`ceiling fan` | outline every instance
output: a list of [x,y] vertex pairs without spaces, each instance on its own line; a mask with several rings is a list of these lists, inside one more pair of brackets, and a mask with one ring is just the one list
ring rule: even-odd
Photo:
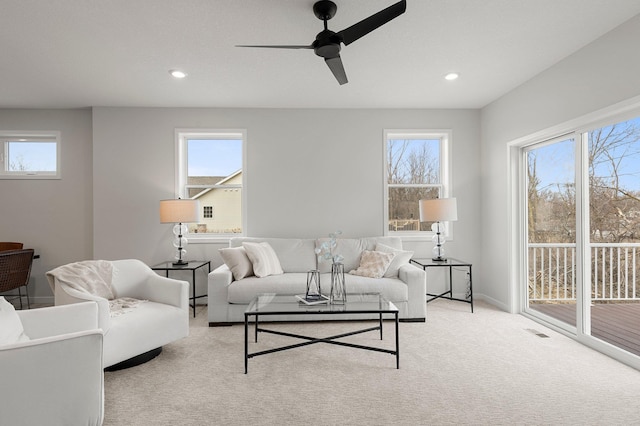
[[238,45],[237,47],[272,48],[289,49],[313,49],[315,54],[323,58],[340,85],[347,84],[348,80],[340,56],[341,44],[348,45],[404,13],[406,9],[406,0],[400,1],[339,32],[328,30],[327,21],[335,15],[337,7],[334,2],[327,0],[316,1],[312,8],[317,18],[324,21],[324,30],[317,34],[314,42],[309,45]]

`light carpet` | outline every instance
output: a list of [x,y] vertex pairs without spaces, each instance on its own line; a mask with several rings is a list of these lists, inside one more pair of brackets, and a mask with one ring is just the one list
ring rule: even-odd
[[[506,313],[479,301],[472,315],[467,304],[439,300],[428,305],[427,323],[400,323],[400,370],[396,369],[394,355],[324,344],[317,344],[249,359],[249,374],[244,374],[244,326],[208,328],[206,307],[200,307],[196,318],[191,320],[190,337],[164,347],[162,354],[148,363],[126,370],[105,373],[105,425],[437,425],[459,424],[524,425],[544,424],[579,425],[640,424],[640,372],[616,361],[522,316]],[[273,323],[271,327],[295,333],[328,336],[368,324],[359,322]],[[393,322],[386,321],[383,342],[375,332],[349,337],[350,342],[394,348]],[[261,333],[258,344],[251,344],[251,351],[297,342],[285,337]],[[530,330],[542,332],[550,338],[541,338]]]

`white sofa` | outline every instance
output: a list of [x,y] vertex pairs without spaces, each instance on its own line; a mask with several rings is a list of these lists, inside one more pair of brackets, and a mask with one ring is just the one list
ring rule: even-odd
[[[151,358],[159,353],[163,345],[188,336],[189,326],[188,282],[164,277],[159,275],[142,262],[134,259],[113,260],[112,286],[117,298],[128,297],[147,301],[119,316],[111,316],[110,312],[109,301],[105,298],[77,290],[56,280],[54,293],[56,305],[60,305],[90,301],[97,301],[99,310],[99,326],[104,332],[104,367],[107,368],[131,359],[131,363],[124,363],[123,367],[133,366]],[[136,359],[139,354],[143,357]]]
[[[244,242],[267,242],[276,254],[284,273],[263,277],[249,276],[236,281],[231,270],[227,264],[223,264],[210,273],[208,279],[208,315],[209,325],[213,326],[244,322],[244,312],[253,298],[260,293],[273,293],[293,295],[306,293],[307,272],[316,269],[320,271],[322,293],[329,295],[331,261],[319,261],[315,251],[327,238],[314,239],[263,238],[237,237],[230,239],[230,248],[241,247]],[[404,262],[396,266],[394,275],[391,266],[383,278],[371,278],[348,274],[352,270],[359,267],[362,250],[375,250],[378,244],[402,251],[402,240],[398,237],[369,237],[371,238],[338,239],[334,253],[344,256],[345,284],[347,293],[378,292],[398,307],[401,321],[426,321],[426,272],[408,263],[407,252],[396,260],[403,258]],[[310,315],[306,316],[270,317],[274,320],[316,320],[328,317]],[[350,317],[346,315],[340,319],[362,319],[363,316]]]
[[[104,412],[102,355],[103,335],[98,326],[98,311],[95,303],[88,302],[69,306],[40,308],[16,312],[25,335],[16,342],[0,346],[0,425],[102,425]],[[10,321],[3,317],[3,328]]]

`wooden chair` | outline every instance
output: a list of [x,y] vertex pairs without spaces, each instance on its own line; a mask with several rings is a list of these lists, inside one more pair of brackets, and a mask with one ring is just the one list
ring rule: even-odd
[[30,303],[27,288],[30,276],[34,254],[34,249],[22,249],[20,250],[14,250],[0,251],[0,293],[6,292],[11,290],[18,289],[18,297],[20,300],[20,309],[23,309],[22,294],[22,287],[25,287],[28,308],[30,309]]
[[23,243],[15,242],[0,242],[0,252],[10,250],[18,250],[23,249]]

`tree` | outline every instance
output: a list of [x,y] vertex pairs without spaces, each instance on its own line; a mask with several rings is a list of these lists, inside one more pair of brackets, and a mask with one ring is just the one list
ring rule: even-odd
[[637,119],[594,130],[589,134],[589,185],[591,242],[636,242],[640,233],[640,188],[626,188],[622,181],[625,176],[639,172],[627,171],[629,166],[637,164],[640,160],[640,127]]
[[389,185],[401,185],[389,187],[389,219],[393,221],[401,221],[405,230],[415,230],[419,222],[418,203],[420,199],[429,198],[436,198],[438,194],[438,188],[423,186],[427,184],[439,183],[439,154],[432,151],[432,144],[426,143],[419,143],[415,140],[408,140],[394,139],[389,142],[387,149],[387,181]]
[[25,161],[23,156],[22,155],[18,155],[15,159],[10,162],[9,166],[9,170],[12,171],[26,171],[30,170],[30,168],[29,164]]

